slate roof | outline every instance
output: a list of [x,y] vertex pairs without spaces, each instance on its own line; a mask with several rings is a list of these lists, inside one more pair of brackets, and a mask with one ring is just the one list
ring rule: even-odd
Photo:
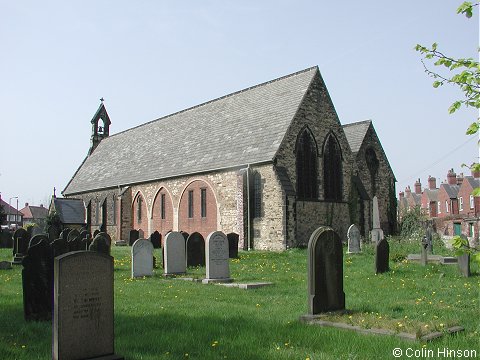
[[[23,214],[22,214],[19,209],[17,213],[17,209],[13,206],[10,205],[2,199],[0,199],[0,203],[3,207],[4,213],[6,214],[15,215],[15,214],[23,216]],[[9,209],[10,207],[10,211]]]
[[66,187],[62,194],[70,195],[104,188],[108,188],[197,173],[261,163],[272,161],[314,77],[319,71],[316,66],[287,76],[258,85],[161,118],[109,137],[101,141],[93,153],[86,158]]
[[470,184],[470,186],[474,189],[478,187],[480,187],[480,179],[476,178],[475,178],[472,176],[465,176],[464,180],[467,180]]
[[62,223],[67,224],[85,224],[85,209],[84,205],[83,200],[79,199],[58,198],[54,198],[54,207],[59,216]]
[[448,196],[452,199],[457,198],[459,187],[458,185],[452,185],[445,183],[444,183],[439,186],[444,188]]
[[438,195],[439,189],[429,189],[425,188],[424,191],[428,200],[431,201],[438,201]]
[[359,122],[348,124],[343,125],[343,129],[352,152],[355,154],[359,151],[365,137],[366,133],[372,122],[371,120],[366,120]]

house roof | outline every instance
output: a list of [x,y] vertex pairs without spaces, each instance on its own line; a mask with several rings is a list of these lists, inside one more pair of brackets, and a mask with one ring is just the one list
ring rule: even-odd
[[108,188],[221,169],[232,168],[272,161],[312,81],[319,70],[315,66],[205,103],[161,118],[103,139],[93,153],[86,158],[65,188],[63,194],[70,195],[104,188]]
[[30,219],[28,218],[37,219],[45,219],[48,213],[48,209],[42,206],[35,206],[29,205],[20,210],[24,216],[24,219]]
[[421,194],[419,194],[412,192],[411,195],[416,205],[421,205]]
[[352,152],[355,154],[359,151],[364,139],[367,132],[372,122],[371,120],[362,121],[343,125],[343,129]]
[[54,198],[53,201],[55,210],[59,216],[62,223],[67,224],[85,224],[85,209],[84,205],[83,200],[79,199],[63,198]]
[[424,192],[426,196],[429,201],[438,201],[438,195],[439,189],[428,189],[426,188],[425,187]]
[[[17,209],[14,207],[10,205],[6,202],[4,200],[0,199],[0,203],[3,207],[4,212],[5,214],[9,214],[13,215],[17,214]],[[18,215],[24,216],[23,215],[18,209]]]
[[464,181],[467,180],[472,188],[474,189],[480,187],[480,179],[476,178],[475,178],[472,176],[465,176],[464,179]]
[[450,199],[458,198],[457,197],[459,189],[459,185],[451,185],[446,183],[442,183],[439,188],[443,188],[446,192]]

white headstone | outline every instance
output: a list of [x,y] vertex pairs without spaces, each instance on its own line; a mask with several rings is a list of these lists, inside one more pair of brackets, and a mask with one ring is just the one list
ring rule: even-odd
[[373,243],[377,243],[383,239],[384,237],[383,231],[384,230],[376,228],[378,229],[372,229],[370,233],[371,233],[371,240]]
[[361,252],[360,245],[361,239],[360,232],[358,228],[355,224],[352,224],[349,228],[347,232],[348,244],[348,248],[347,253],[357,253]]
[[179,232],[171,232],[166,235],[164,243],[164,275],[177,274],[182,274],[186,272],[186,252],[185,239],[183,235]]
[[226,235],[218,230],[209,234],[206,241],[206,278],[203,282],[209,282],[213,281],[220,282],[229,282],[233,280],[230,278],[229,263],[229,250],[228,239]]
[[379,213],[378,200],[377,196],[374,196],[373,199],[373,203],[372,218],[373,224],[372,228],[375,229],[380,229],[380,220]]
[[149,240],[143,239],[139,239],[134,242],[131,250],[132,258],[132,278],[138,277],[149,276],[153,276],[153,250],[154,252],[153,244]]

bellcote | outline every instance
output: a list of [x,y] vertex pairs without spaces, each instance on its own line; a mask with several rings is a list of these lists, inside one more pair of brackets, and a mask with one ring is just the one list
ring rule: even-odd
[[105,107],[103,98],[102,97],[101,103],[98,109],[93,117],[91,121],[92,127],[91,141],[91,145],[89,150],[88,155],[91,155],[100,142],[105,138],[109,136],[109,127],[111,122]]

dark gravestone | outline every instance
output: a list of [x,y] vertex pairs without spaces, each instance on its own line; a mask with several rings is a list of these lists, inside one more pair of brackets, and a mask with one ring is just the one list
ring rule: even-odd
[[345,309],[345,295],[343,289],[343,256],[342,243],[337,233],[331,228],[322,226],[315,230],[310,237],[308,245],[308,314],[313,315],[325,312]]
[[54,264],[55,281],[54,286],[53,348],[52,358],[56,360],[65,359],[88,359],[92,358],[99,359],[107,358],[111,360],[124,358],[114,354],[114,293],[113,258],[105,254],[87,251],[80,251],[63,255],[55,259]]
[[78,230],[74,229],[73,229],[68,233],[67,238],[67,242],[69,249],[69,251],[77,251],[82,250],[80,246],[80,233]]
[[161,234],[157,231],[156,231],[152,233],[150,237],[150,240],[152,244],[155,249],[161,248]]
[[389,271],[389,246],[388,241],[384,238],[383,238],[376,244],[375,251],[375,273],[377,274],[387,272]]
[[90,245],[88,249],[90,251],[99,252],[108,255],[110,254],[110,246],[108,246],[108,239],[99,233],[94,239]]
[[26,321],[45,321],[51,319],[52,311],[53,271],[51,253],[47,235],[37,235],[32,238],[26,255],[23,259],[22,281],[23,289],[24,315]]
[[[180,231],[180,232],[184,238],[185,242],[186,243],[189,236],[189,233],[182,231]],[[171,232],[173,231],[168,231]]]
[[13,246],[13,241],[12,234],[8,231],[2,231],[4,232],[0,232],[0,248],[12,248]]
[[80,233],[80,236],[82,239],[87,238],[92,235],[86,230],[82,230]]
[[12,269],[12,267],[11,262],[7,261],[0,261],[0,270],[8,270]]
[[227,235],[229,250],[229,258],[238,258],[238,251],[239,235],[235,233],[228,233]]
[[144,236],[144,231],[141,229],[138,230],[139,236],[139,238],[142,238],[143,240]]
[[52,224],[46,228],[46,231],[48,235],[50,243],[57,239],[60,238],[61,230],[60,226],[57,224]]
[[68,241],[68,236],[71,230],[70,228],[66,228],[60,233],[60,237]]
[[77,238],[78,237],[80,237],[80,232],[78,230],[74,229],[73,229],[68,233],[67,237],[67,241],[71,241]]
[[101,232],[97,234],[97,236],[100,235],[105,238],[106,241],[108,246],[110,247],[112,242],[111,238],[109,234],[105,232]]
[[61,238],[59,238],[55,240],[50,244],[52,256],[54,258],[69,252],[69,247],[67,243],[68,242]]
[[99,229],[95,229],[97,230],[94,230],[93,234],[93,238],[95,238],[97,234],[98,235],[101,231]]
[[199,232],[194,232],[188,236],[186,245],[187,261],[187,267],[196,266],[205,266],[205,242],[203,237]]
[[13,245],[13,255],[19,254],[20,255],[25,255],[28,248],[30,237],[28,233],[25,229],[21,228],[19,228],[14,232],[13,237],[14,242]]
[[138,230],[132,229],[129,233],[129,245],[132,246],[135,241],[139,239],[139,234]]

